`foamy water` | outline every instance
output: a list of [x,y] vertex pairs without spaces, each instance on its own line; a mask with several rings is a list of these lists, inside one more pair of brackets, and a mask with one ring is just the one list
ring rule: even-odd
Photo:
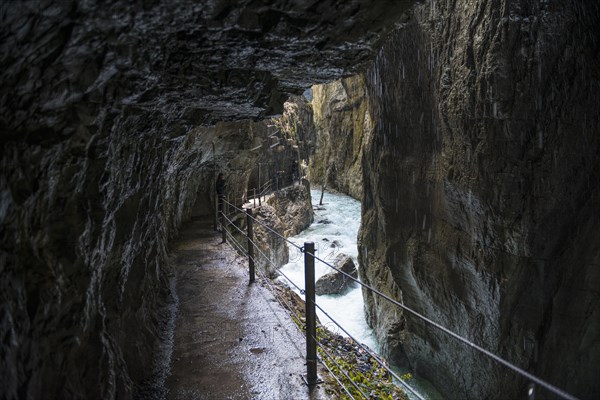
[[[336,256],[341,252],[351,256],[358,268],[357,254],[358,256],[357,239],[361,216],[361,203],[346,195],[325,192],[322,206],[318,205],[321,194],[320,190],[312,190],[311,195],[315,216],[313,224],[298,235],[288,239],[299,246],[303,246],[305,242],[310,241],[315,242],[316,256],[332,264]],[[322,308],[353,337],[379,354],[380,349],[372,329],[366,323],[362,290],[357,283],[352,288],[342,295],[330,295],[316,296],[316,303]],[[304,290],[304,256],[294,245],[289,245],[290,262],[279,270],[292,280],[298,286]],[[442,399],[441,395],[426,381],[416,376],[409,383],[422,397],[428,400]],[[321,322],[331,330],[347,337],[348,336],[317,308],[317,313]],[[315,273],[316,279],[333,270],[326,265],[319,261],[315,261]],[[396,371],[400,375],[411,371],[397,369],[392,366]],[[415,399],[411,392],[407,392],[410,399]],[[296,288],[290,285],[293,289],[303,297]],[[285,282],[286,278],[278,278]]]
[[[322,206],[318,205],[321,194],[320,190],[312,190],[311,194],[315,216],[313,224],[298,235],[288,238],[293,242],[300,246],[309,241],[315,242],[316,256],[332,264],[337,254],[344,253],[351,256],[358,268],[357,254],[357,237],[361,216],[361,206],[360,202],[346,195],[325,192]],[[378,349],[372,329],[366,324],[362,291],[357,283],[342,295],[328,295],[316,296],[316,303],[322,308],[352,336],[360,342],[377,351]],[[287,276],[299,287],[304,288],[304,255],[300,253],[296,247],[288,244],[290,252],[290,262],[281,268],[281,272]],[[317,309],[319,320],[330,329],[344,336],[349,336],[335,325],[330,319]],[[315,261],[315,273],[316,279],[334,270],[321,262]],[[285,278],[281,278],[285,283]]]

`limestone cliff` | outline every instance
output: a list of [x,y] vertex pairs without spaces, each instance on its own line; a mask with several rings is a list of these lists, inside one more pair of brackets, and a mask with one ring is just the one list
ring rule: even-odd
[[[375,130],[372,140],[363,152],[364,190],[359,262],[363,279],[421,313],[580,398],[597,398],[600,394],[597,367],[600,363],[600,299],[598,295],[600,244],[600,156],[600,115],[598,111],[600,35],[600,7],[597,2],[497,1],[452,1],[420,3],[384,46],[366,77]],[[393,359],[432,381],[448,398],[523,398],[526,382],[447,337],[365,292],[370,320]],[[553,397],[542,390],[538,397]]]
[[312,181],[347,194],[357,199],[361,199],[363,188],[362,162],[364,145],[369,140],[373,130],[372,121],[366,95],[364,78],[358,75],[326,84],[313,86],[312,90],[313,94],[312,106],[314,114],[314,122],[317,139],[310,165],[310,174]]
[[279,117],[274,120],[276,126],[283,134],[285,138],[293,143],[296,149],[296,155],[297,159],[303,168],[299,171],[302,177],[307,175],[305,167],[310,161],[315,151],[315,147],[317,139],[317,135],[315,127],[312,104],[309,99],[303,96],[291,96],[284,104],[284,113]]
[[267,200],[267,204],[271,205],[275,209],[276,213],[281,220],[285,228],[284,233],[285,237],[293,236],[308,228],[314,220],[314,216],[309,181],[303,179],[301,183],[293,185],[276,192]]

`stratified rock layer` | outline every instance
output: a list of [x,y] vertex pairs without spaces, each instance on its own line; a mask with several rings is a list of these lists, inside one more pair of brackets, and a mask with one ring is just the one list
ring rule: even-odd
[[285,228],[284,236],[287,237],[296,235],[310,226],[314,219],[309,181],[303,179],[299,182],[276,192],[267,201],[268,204],[274,207]]
[[[480,2],[448,1],[417,5],[404,26],[385,44],[366,80],[376,128],[372,143],[364,150],[364,190],[359,264],[364,281],[395,297],[411,308],[580,398],[597,398],[600,394],[597,367],[600,363],[600,267],[600,177],[600,116],[598,112],[600,35],[600,6],[595,2]],[[423,323],[365,292],[369,317],[384,347],[397,363],[408,366],[431,381],[449,398],[499,399],[524,397],[526,381]]]
[[294,184],[270,195],[267,200],[253,211],[258,222],[254,224],[253,232],[255,237],[255,242],[258,248],[255,252],[256,266],[272,277],[278,276],[277,270],[290,261],[288,242],[284,239],[296,234],[309,227],[313,220],[313,213],[309,181],[303,180],[301,184]]

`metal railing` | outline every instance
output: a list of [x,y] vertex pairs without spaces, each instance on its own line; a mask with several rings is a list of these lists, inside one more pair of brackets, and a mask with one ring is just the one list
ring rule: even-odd
[[[251,208],[242,209],[224,200],[236,213],[244,213],[246,217],[246,232],[235,224],[231,218],[221,212],[223,243],[228,235],[234,247],[249,259],[250,284],[255,281],[255,273],[259,273],[274,292],[275,290],[268,277],[261,271],[255,268],[256,262],[254,249],[263,257],[293,286],[301,293],[305,295],[305,314],[306,356],[307,368],[306,381],[308,385],[314,385],[320,382],[317,375],[316,361],[320,361],[331,373],[330,369],[317,353],[317,346],[332,361],[364,398],[369,398],[350,378],[337,363],[334,358],[318,340],[316,330],[316,309],[318,309],[359,346],[407,390],[419,400],[425,399],[393,370],[387,364],[382,358],[354,337],[324,309],[315,300],[315,260],[320,262],[394,305],[411,315],[421,320],[426,324],[442,332],[530,381],[526,394],[528,399],[533,400],[535,396],[535,385],[542,387],[560,398],[568,400],[577,400],[577,398],[478,345],[430,319],[347,273],[315,255],[316,251],[313,242],[306,242],[301,246],[285,237],[254,216]],[[257,245],[254,240],[253,233],[254,223],[260,224],[266,231],[278,237],[302,252],[304,256],[305,278],[305,289],[302,288],[279,269],[273,262]],[[247,241],[246,248],[231,234],[226,230],[227,225],[233,226]],[[351,398],[355,398],[336,376],[332,373],[335,379]],[[293,308],[288,304],[284,304],[275,296],[278,302],[294,316]]]
[[256,188],[249,189],[246,193],[246,197],[255,207],[257,206],[256,201],[260,207],[266,196],[273,193],[294,183],[300,181],[300,174],[290,172],[288,173],[283,173],[277,173],[272,177],[266,180],[263,184]]

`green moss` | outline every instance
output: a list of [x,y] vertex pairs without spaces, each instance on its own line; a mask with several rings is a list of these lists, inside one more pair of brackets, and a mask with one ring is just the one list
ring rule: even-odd
[[[352,395],[356,399],[364,399],[363,393],[369,398],[379,399],[408,400],[408,397],[402,389],[394,384],[390,373],[363,349],[351,339],[334,333],[318,322],[317,327],[317,339],[322,344],[318,348],[318,353],[327,366],[337,378]],[[305,333],[305,303],[297,294],[288,288],[282,285],[277,287],[275,294],[286,307],[292,308],[291,317],[295,324]],[[325,389],[334,399],[348,399],[349,397],[336,380],[326,369],[321,369],[320,373],[325,383]],[[403,379],[410,379],[404,375]]]
[[[408,399],[407,395],[398,387],[394,384],[388,371],[367,354],[351,340],[331,333],[325,327],[317,332],[321,343],[326,344],[326,351],[318,347],[319,354],[329,368],[344,385],[350,394],[357,399],[365,397],[371,398],[396,400],[400,399],[404,400]],[[339,399],[346,399],[350,398],[340,387],[333,377],[327,375],[325,379],[330,394]]]

